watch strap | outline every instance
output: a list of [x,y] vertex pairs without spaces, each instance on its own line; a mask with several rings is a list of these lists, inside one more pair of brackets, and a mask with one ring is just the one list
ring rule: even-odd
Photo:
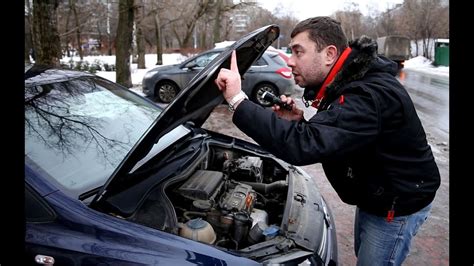
[[237,95],[233,96],[231,100],[228,102],[229,108],[230,111],[233,112],[235,111],[235,104],[239,102],[244,99],[248,99],[248,96],[241,90]]

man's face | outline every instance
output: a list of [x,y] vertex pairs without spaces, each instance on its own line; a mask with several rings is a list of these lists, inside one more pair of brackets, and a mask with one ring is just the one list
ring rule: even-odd
[[291,40],[290,47],[293,53],[287,63],[289,67],[291,67],[295,82],[301,87],[317,87],[321,85],[329,71],[332,64],[328,64],[327,51],[327,47],[322,50],[323,51],[317,52],[316,43],[309,39],[308,32],[306,31],[298,34]]

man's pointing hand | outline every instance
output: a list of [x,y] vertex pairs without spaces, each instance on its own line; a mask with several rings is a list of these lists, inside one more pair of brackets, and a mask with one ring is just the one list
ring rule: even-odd
[[227,102],[230,102],[231,99],[241,91],[241,77],[238,68],[237,60],[236,56],[236,52],[234,49],[232,52],[230,66],[230,70],[225,68],[221,68],[219,73],[215,81],[220,91],[222,91],[223,95]]

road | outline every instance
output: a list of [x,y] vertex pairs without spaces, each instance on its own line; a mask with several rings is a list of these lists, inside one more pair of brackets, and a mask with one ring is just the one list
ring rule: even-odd
[[[441,174],[442,182],[434,201],[431,216],[424,224],[412,243],[411,252],[403,265],[449,265],[449,139],[449,79],[432,76],[415,71],[405,70],[400,73],[399,79],[411,96],[426,132],[428,141],[432,149]],[[356,265],[356,259],[353,249],[353,227],[355,208],[342,202],[327,180],[320,164],[315,164],[302,167],[314,177],[323,195],[328,202],[333,213],[337,231],[339,259],[340,265]],[[226,134],[253,142],[250,138],[234,126],[231,121],[231,115],[224,104],[217,107],[203,126],[208,129]],[[315,112],[314,108],[305,108],[305,117],[309,119]],[[299,91],[294,97],[300,99],[303,91]],[[298,100],[298,106],[303,107],[302,101]]]
[[428,141],[431,147],[440,171],[441,177],[441,185],[434,200],[431,215],[415,238],[411,253],[406,262],[406,265],[449,265],[449,77],[434,76],[413,71],[405,70],[399,77],[400,81],[404,84],[413,100],[415,107],[425,129]]

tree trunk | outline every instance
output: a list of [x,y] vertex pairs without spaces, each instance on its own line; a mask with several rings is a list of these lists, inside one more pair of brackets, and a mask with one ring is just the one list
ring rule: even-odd
[[106,20],[107,26],[107,37],[108,55],[111,56],[112,54],[112,44],[110,26],[110,13],[111,3],[107,0],[107,16]]
[[84,56],[82,48],[81,37],[81,32],[79,20],[77,13],[76,6],[76,1],[74,0],[69,0],[70,7],[74,15],[74,19],[76,26],[75,24],[76,30],[76,39],[78,47],[78,50],[81,61],[83,60],[83,56]]
[[35,58],[35,64],[58,66],[60,65],[61,51],[59,34],[57,28],[57,14],[58,0],[33,0],[33,28],[34,30],[33,35]]
[[139,8],[135,9],[137,11],[135,20],[136,32],[135,36],[136,40],[137,63],[137,68],[140,69],[144,69],[146,68],[145,57],[145,38],[143,32],[142,26],[142,21],[144,17],[144,5],[143,0],[140,0]]
[[33,49],[33,36],[32,32],[33,32],[32,28],[32,24],[31,20],[32,18],[30,2],[29,1],[25,1],[26,5],[26,9],[27,13],[25,15],[25,49],[24,51],[25,63],[31,63],[30,60],[30,54],[34,56]]
[[146,68],[145,55],[145,41],[141,26],[139,24],[137,27],[136,39],[137,43],[137,48],[138,60],[137,64],[138,64],[137,68],[140,69],[144,69]]
[[208,44],[206,42],[207,25],[207,24],[202,25],[204,26],[204,30],[201,30],[200,32],[199,43],[199,47],[204,48],[208,48]]
[[158,13],[157,13],[154,20],[155,22],[155,30],[156,38],[157,44],[156,42],[157,48],[157,61],[156,65],[162,65],[163,63],[162,55],[163,51],[163,48],[161,36],[161,26],[159,17]]
[[97,49],[100,55],[102,55],[102,49],[103,45],[102,44],[103,34],[101,30],[100,23],[101,22],[97,21],[97,25],[96,28],[97,26],[98,36],[98,49]]
[[137,37],[136,31],[137,33],[136,26],[137,28],[135,20],[133,23],[132,36],[132,45],[131,50],[132,60],[132,64],[137,64],[137,60],[138,56],[137,57],[137,52],[136,35]]
[[[70,52],[69,46],[70,40],[69,34],[67,34],[65,38],[66,46],[65,44],[66,55],[67,57],[71,57],[72,56]],[[68,32],[69,32],[69,25],[71,13],[73,11],[69,10],[68,14],[67,12],[66,22],[65,31]]]
[[198,6],[194,9],[193,13],[189,19],[189,20],[185,21],[184,27],[185,27],[184,33],[184,37],[182,39],[178,38],[183,34],[178,34],[174,26],[173,29],[174,33],[177,39],[180,46],[180,48],[190,48],[191,46],[191,41],[194,33],[194,29],[198,20],[210,9],[211,5],[211,1],[207,0],[201,0],[199,1],[198,2]]
[[132,87],[131,75],[130,68],[130,57],[131,51],[133,30],[134,14],[134,0],[119,0],[119,17],[117,30],[116,49],[116,82],[128,88]]
[[187,25],[185,35],[183,39],[182,38],[181,48],[191,48],[191,42],[194,31],[194,26],[195,28],[196,23],[194,20]]
[[221,12],[222,14],[221,8],[222,4],[222,0],[217,0],[216,7],[216,14],[214,22],[213,33],[213,43],[216,43],[221,41],[220,35],[221,29]]

